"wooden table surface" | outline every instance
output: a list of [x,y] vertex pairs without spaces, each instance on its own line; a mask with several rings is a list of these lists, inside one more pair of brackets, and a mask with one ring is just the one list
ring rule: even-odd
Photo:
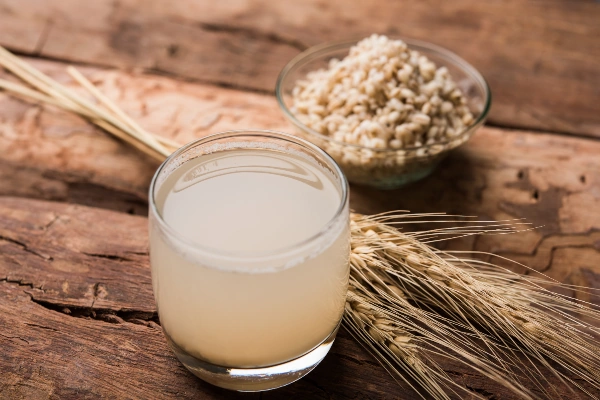
[[[600,3],[589,0],[418,1],[286,1],[252,0],[220,1],[102,0],[86,2],[74,0],[0,0],[0,44],[27,58],[34,65],[68,86],[77,87],[64,71],[67,65],[76,64],[101,90],[150,131],[184,142],[215,132],[237,128],[263,128],[291,131],[278,110],[273,93],[275,79],[282,66],[302,49],[327,40],[364,36],[374,32],[424,39],[452,49],[480,70],[492,87],[493,107],[487,124],[465,146],[455,151],[430,178],[399,190],[382,192],[359,187],[351,188],[351,207],[366,214],[395,209],[475,215],[487,219],[525,218],[540,228],[523,234],[464,239],[451,245],[458,248],[490,251],[518,260],[562,282],[600,288],[600,9]],[[92,398],[240,398],[415,399],[420,397],[395,381],[342,330],[328,358],[307,377],[283,389],[262,394],[239,394],[217,389],[194,378],[175,359],[162,336],[152,294],[147,252],[147,188],[157,164],[82,120],[55,109],[31,104],[0,94],[0,399]],[[516,397],[477,373],[456,365],[442,365],[453,379],[474,393],[498,400]],[[565,399],[585,398],[561,388]]]

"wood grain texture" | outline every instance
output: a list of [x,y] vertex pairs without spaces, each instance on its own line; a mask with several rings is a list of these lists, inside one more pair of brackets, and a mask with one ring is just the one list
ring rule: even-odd
[[[36,399],[57,398],[259,398],[259,395],[241,395],[215,388],[196,379],[181,366],[169,349],[158,326],[146,249],[147,237],[147,218],[82,206],[17,198],[0,197],[0,319],[3,329],[0,333],[0,344],[3,350],[0,359],[0,397]],[[260,395],[263,399],[313,398],[320,399],[343,398],[418,399],[418,395],[402,384],[398,384],[342,330],[330,354],[320,366],[305,378],[285,388]],[[516,399],[507,390],[465,367],[451,362],[440,360],[442,366],[458,384],[466,389],[464,398],[470,398],[469,393],[488,393],[500,399]],[[558,390],[564,398],[575,399],[580,397],[563,389]]]
[[[492,236],[456,241],[453,246],[471,250],[489,251],[521,261],[560,280],[595,287],[600,284],[600,257],[598,239],[600,228],[600,141],[484,127],[462,148],[452,153],[431,177],[402,189],[384,192],[358,187],[352,189],[351,206],[357,211],[369,214],[396,209],[407,209],[414,212],[445,212],[496,220],[525,218],[539,228],[516,236]],[[51,108],[37,107],[0,94],[0,150],[3,156],[0,166],[0,176],[8,177],[0,188],[0,195],[21,196],[66,201],[145,215],[147,188],[157,164],[81,120]],[[166,78],[85,67],[84,72],[110,97],[147,129],[183,143],[207,134],[230,129],[259,128],[292,131],[278,111],[275,99],[270,96],[200,84],[179,82]],[[64,72],[64,65],[52,62],[33,63],[67,85],[73,84]],[[578,268],[572,268],[570,258],[562,255],[568,249],[587,249],[581,252]]]
[[[0,158],[0,176],[5,184],[0,185],[0,194],[49,199],[95,205],[138,214],[146,214],[146,198],[148,185],[158,163],[115,140],[109,135],[93,127],[82,119],[51,107],[39,107],[0,93],[0,148],[3,152]],[[107,95],[115,101],[147,130],[184,143],[199,137],[224,130],[241,128],[284,129],[287,125],[276,107],[273,97],[215,87],[210,85],[185,83],[162,77],[131,74],[94,68],[82,68],[83,72]],[[73,88],[78,89],[65,70],[65,64],[34,61],[33,65],[39,68],[55,79]],[[1,78],[11,78],[8,74],[0,72]]]
[[[172,356],[158,329],[146,256],[146,218],[126,214],[145,213],[147,187],[157,164],[84,122],[61,111],[37,106],[0,94],[0,196],[19,196],[78,203],[68,204],[3,197],[0,201],[0,317],[4,329],[0,335],[0,398],[175,398],[226,398],[239,396],[202,384],[185,371]],[[491,236],[454,242],[456,248],[491,251],[517,259],[561,281],[600,288],[600,141],[494,128],[483,128],[462,148],[454,152],[430,178],[397,191],[381,192],[353,186],[350,203],[356,211],[369,213],[400,208],[416,212],[441,211],[479,216],[483,219],[527,218],[540,228],[535,231],[512,236]],[[84,67],[83,72],[147,129],[183,142],[217,131],[247,127],[289,130],[271,96],[172,80],[167,78]],[[305,379],[282,390],[263,394],[263,398],[417,398],[415,394],[396,384],[345,332],[341,334],[330,356]],[[497,385],[457,365],[443,364],[460,385],[500,399],[516,398]],[[61,63],[35,61],[35,65],[67,85],[72,85]],[[122,213],[83,206],[79,204],[111,209]],[[579,398],[564,391],[564,398]]]
[[494,101],[490,122],[502,126],[561,132],[600,137],[600,116],[597,105],[600,98],[599,47],[596,40],[600,35],[600,4],[591,0],[574,1],[562,0],[509,0],[482,2],[473,0],[402,2],[392,0],[349,2],[341,0],[272,1],[266,0],[250,0],[206,1],[184,0],[173,3],[156,0],[104,0],[82,3],[76,0],[1,0],[0,8],[0,43],[18,52],[75,62],[150,70],[186,78],[272,92],[276,77],[283,65],[302,49],[325,41],[362,37],[374,32],[417,38],[433,42],[453,50],[480,70],[491,85]]
[[[594,141],[496,129],[483,128],[467,144],[450,155],[430,177],[404,188],[383,193],[366,188],[354,187],[352,193],[353,204],[364,213],[374,213],[384,210],[403,209],[415,212],[437,212],[441,210],[450,214],[474,216],[481,220],[498,220],[523,219],[536,228],[532,231],[511,235],[470,237],[448,243],[450,248],[486,251],[518,261],[561,282],[600,288],[600,158],[600,142]],[[494,262],[525,273],[526,269],[495,258]],[[570,259],[566,254],[578,255]]]

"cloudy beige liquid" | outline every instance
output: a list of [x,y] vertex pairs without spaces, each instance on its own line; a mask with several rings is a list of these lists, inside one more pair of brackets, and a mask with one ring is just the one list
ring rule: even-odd
[[349,236],[347,214],[315,240],[305,240],[321,232],[334,216],[341,203],[341,194],[332,177],[313,161],[277,151],[248,149],[218,152],[186,162],[172,173],[161,185],[155,197],[158,211],[167,225],[185,240],[177,240],[159,230],[153,221],[151,227],[151,261],[155,293],[161,323],[168,336],[183,350],[196,357],[217,365],[239,367],[253,367],[273,365],[295,358],[313,349],[335,329],[343,312],[348,279]]

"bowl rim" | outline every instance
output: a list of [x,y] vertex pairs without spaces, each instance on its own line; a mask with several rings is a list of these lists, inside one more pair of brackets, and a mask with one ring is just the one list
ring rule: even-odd
[[482,111],[472,124],[465,128],[457,135],[452,138],[430,144],[419,146],[404,147],[399,149],[369,147],[337,140],[330,136],[319,133],[298,120],[285,103],[283,96],[283,83],[288,74],[298,65],[308,57],[319,53],[332,51],[338,49],[349,48],[365,38],[327,42],[310,47],[301,52],[288,62],[280,72],[276,81],[275,92],[277,102],[285,117],[289,119],[294,125],[311,134],[330,142],[343,146],[380,153],[393,153],[425,149],[453,143],[467,135],[485,121],[490,110],[492,97],[490,88],[486,80],[476,68],[455,53],[443,47],[426,41],[399,36],[387,36],[393,40],[403,40],[409,48],[417,50],[424,49],[436,53],[445,59],[449,59],[456,64],[479,83],[485,92],[485,101]]

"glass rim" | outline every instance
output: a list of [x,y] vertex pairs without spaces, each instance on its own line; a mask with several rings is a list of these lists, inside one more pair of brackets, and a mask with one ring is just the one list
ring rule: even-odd
[[[273,130],[248,129],[231,130],[215,133],[192,141],[182,146],[166,158],[156,171],[151,181],[149,189],[149,212],[162,230],[166,232],[173,238],[194,250],[200,251],[208,255],[232,261],[249,261],[253,262],[275,258],[291,253],[308,245],[325,235],[334,228],[342,216],[349,201],[349,184],[340,167],[330,155],[319,147],[308,141],[297,136]],[[334,174],[338,176],[341,193],[339,204],[334,214],[320,230],[305,239],[287,246],[259,253],[233,252],[213,248],[191,241],[166,222],[156,206],[155,194],[158,178],[167,166],[179,156],[197,145],[225,138],[245,137],[243,136],[271,138],[293,143],[309,149],[318,155],[320,159],[325,161]],[[202,155],[193,158],[201,157]]]
[[406,147],[400,149],[376,148],[359,145],[336,140],[329,136],[321,134],[304,124],[293,114],[284,101],[283,88],[283,83],[289,73],[299,66],[303,66],[303,61],[311,57],[320,56],[329,52],[348,48],[358,43],[362,38],[330,42],[326,42],[309,48],[301,52],[286,64],[279,74],[276,82],[275,93],[278,104],[286,118],[299,128],[314,136],[343,147],[348,147],[360,150],[367,150],[377,153],[393,153],[411,151],[452,143],[468,134],[485,120],[491,108],[491,91],[487,82],[477,69],[465,60],[450,50],[426,41],[390,35],[390,39],[404,41],[408,47],[419,51],[423,49],[435,53],[443,58],[450,60],[478,83],[483,89],[485,96],[484,105],[479,115],[470,126],[466,127],[455,137],[427,145]]

